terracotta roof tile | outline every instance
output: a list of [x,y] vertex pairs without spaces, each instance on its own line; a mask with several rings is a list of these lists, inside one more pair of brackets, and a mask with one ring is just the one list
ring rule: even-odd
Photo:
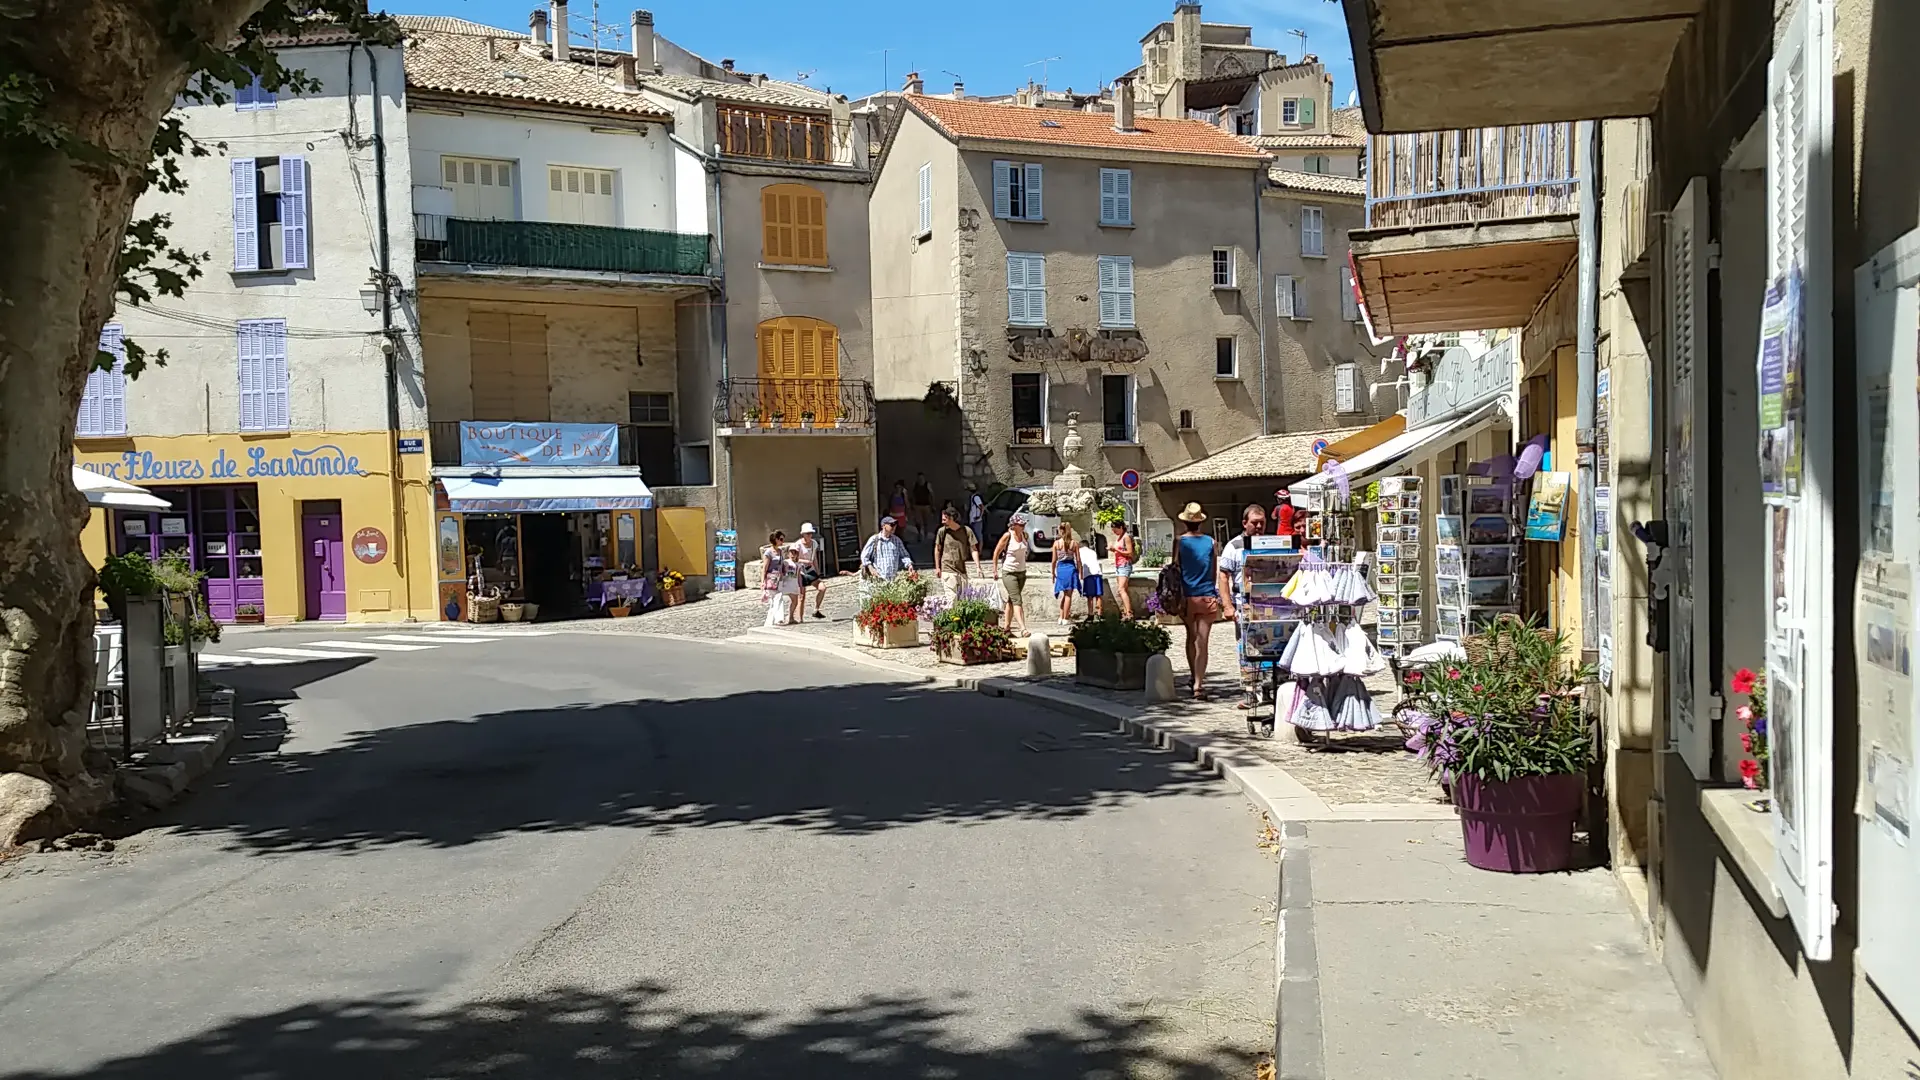
[[1354,137],[1331,133],[1316,133],[1296,135],[1242,136],[1243,140],[1255,146],[1268,150],[1319,149],[1340,149],[1363,150],[1367,142],[1364,137]]
[[640,74],[639,80],[643,86],[691,99],[706,98],[767,106],[827,110],[830,106],[830,95],[788,83],[770,80],[763,86],[670,73]]
[[[954,138],[1020,142],[1248,159],[1263,157],[1264,152],[1207,123],[1189,120],[1166,120],[1150,117],[1137,118],[1134,132],[1116,132],[1112,114],[1034,108],[915,95],[905,98],[916,111]],[[1043,121],[1050,121],[1057,126],[1043,126]]]
[[1332,111],[1329,125],[1334,134],[1346,137],[1364,140],[1369,136],[1360,107],[1337,108]]
[[1312,444],[1322,439],[1332,444],[1366,429],[1362,426],[1324,431],[1257,436],[1225,447],[1209,456],[1186,463],[1149,478],[1152,484],[1208,482],[1294,477],[1312,474],[1318,468]]
[[496,32],[494,37],[413,29],[406,53],[405,65],[408,88],[598,110],[670,122],[672,116],[633,91],[623,91],[613,86],[614,71],[570,62],[555,62],[539,54],[524,35],[514,36]]
[[1269,170],[1269,178],[1275,186],[1286,189],[1315,193],[1364,198],[1366,194],[1365,181],[1359,178],[1317,173],[1312,173],[1274,168]]
[[405,30],[447,34],[459,34],[488,37],[527,37],[527,32],[497,28],[456,17],[432,15],[393,15],[394,21]]

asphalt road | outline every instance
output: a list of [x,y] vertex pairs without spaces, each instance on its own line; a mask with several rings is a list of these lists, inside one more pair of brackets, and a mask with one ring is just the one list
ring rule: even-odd
[[[249,704],[236,756],[164,820],[105,855],[42,854],[0,865],[0,1076],[283,1080],[395,1077],[622,1078],[763,1077],[790,1080],[1252,1077],[1252,1055],[1271,1044],[1275,862],[1257,846],[1259,821],[1239,796],[1186,764],[1073,718],[971,693],[912,684],[808,651],[564,632],[236,668],[224,673]],[[301,635],[252,634],[234,641],[305,648]]]

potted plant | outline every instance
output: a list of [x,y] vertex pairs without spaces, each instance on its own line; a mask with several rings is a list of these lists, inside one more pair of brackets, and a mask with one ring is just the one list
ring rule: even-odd
[[763,415],[763,410],[757,403],[747,406],[744,414],[745,418],[745,426],[750,429],[758,426]]
[[770,411],[769,418],[769,426],[773,428],[778,428],[784,425],[785,414],[783,409],[776,407]]
[[682,605],[685,601],[684,583],[685,575],[677,570],[664,569],[659,574],[658,583],[663,605],[669,607]]
[[816,415],[813,410],[810,409],[801,411],[800,417],[802,431],[803,429],[809,431],[813,429]]
[[129,598],[144,598],[156,596],[160,591],[160,585],[153,565],[146,555],[137,552],[106,557],[98,574],[99,587],[104,595],[109,612],[118,620],[124,621],[126,614],[126,603]]
[[1170,633],[1156,622],[1143,619],[1125,619],[1113,613],[1076,623],[1069,632],[1069,641],[1076,659],[1075,682],[1116,689],[1144,689],[1147,657],[1165,652],[1171,645]]
[[[1743,666],[1735,672],[1731,682],[1733,692],[1747,696],[1749,702],[1736,708],[1736,717],[1744,725],[1740,735],[1741,747],[1747,755],[1739,764],[1743,785],[1750,790],[1765,792],[1770,788],[1766,675]],[[1770,799],[1760,799],[1754,804],[1757,810],[1770,809]]]
[[609,617],[616,618],[627,618],[631,613],[631,604],[623,597],[619,602],[606,605],[604,610]]
[[999,625],[1000,610],[984,600],[965,596],[939,612],[932,620],[931,642],[939,659],[944,662],[968,665],[996,662],[1006,658],[1012,646],[1011,633]]
[[1569,635],[1546,632],[1514,618],[1503,618],[1466,641],[1467,659],[1442,661],[1415,668],[1403,676],[1408,698],[1401,717],[1414,731],[1407,744],[1448,788],[1461,817],[1466,859],[1474,867],[1507,872],[1562,871],[1573,864],[1572,834],[1583,804],[1592,739],[1581,707],[1582,689],[1594,677],[1592,668],[1568,661]]
[[856,617],[856,643],[878,648],[894,648],[911,647],[919,644],[918,631],[919,610],[928,590],[927,584],[915,576],[903,575],[875,587],[863,603]]
[[264,614],[261,608],[255,605],[245,604],[237,607],[235,611],[235,622],[241,624],[264,624]]

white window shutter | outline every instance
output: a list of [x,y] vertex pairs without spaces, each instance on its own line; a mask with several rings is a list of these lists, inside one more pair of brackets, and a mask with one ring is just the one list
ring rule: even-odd
[[1131,212],[1131,170],[1115,170],[1115,197],[1117,212],[1117,220],[1121,223],[1130,224],[1133,220]]
[[993,167],[993,217],[1005,219],[1012,216],[1010,190],[1012,162],[997,160],[992,163]]
[[1667,445],[1669,452],[1666,492],[1671,543],[1664,558],[1673,562],[1670,701],[1669,710],[1674,747],[1697,779],[1711,776],[1711,718],[1713,687],[1710,655],[1712,608],[1706,556],[1709,550],[1708,519],[1703,507],[1712,460],[1708,423],[1710,399],[1704,371],[1706,272],[1700,230],[1706,219],[1707,181],[1695,177],[1667,218],[1665,299],[1669,397]]
[[1115,260],[1116,326],[1130,328],[1135,325],[1133,274],[1133,265],[1131,257],[1122,257]]
[[1019,255],[1009,254],[1006,261],[1007,287],[1009,313],[1008,320],[1010,324],[1019,325],[1029,322],[1029,315],[1026,309],[1025,258]]
[[1358,393],[1358,366],[1353,363],[1344,363],[1336,366],[1335,375],[1336,411],[1342,413],[1350,413],[1358,411],[1357,405]]
[[924,234],[930,232],[932,225],[932,187],[931,162],[922,164],[919,171],[919,203],[918,232]]
[[1030,318],[1037,324],[1045,324],[1047,320],[1046,301],[1045,254],[1027,256],[1026,276],[1028,292],[1027,297],[1027,310]]
[[1024,165],[1024,204],[1025,218],[1029,220],[1039,220],[1043,219],[1042,204],[1042,176],[1043,168],[1041,164],[1033,163]]
[[283,430],[290,427],[290,384],[287,348],[287,326],[283,320],[274,320],[265,324],[262,345],[262,371],[265,403],[264,422],[266,427],[273,430]]
[[105,390],[103,377],[108,373],[97,369],[89,371],[79,409],[76,425],[76,436],[96,436],[105,434],[102,415]]
[[1294,278],[1290,275],[1277,275],[1275,279],[1275,313],[1278,318],[1293,318],[1295,314],[1294,309]]
[[1116,220],[1118,212],[1116,191],[1117,179],[1115,170],[1100,169],[1100,220],[1104,223],[1110,223]]
[[283,155],[280,160],[281,180],[280,210],[286,268],[308,268],[309,226],[306,165],[301,155]]
[[1138,416],[1137,404],[1139,383],[1137,376],[1128,375],[1127,431],[1128,441],[1139,441]]
[[233,268],[237,271],[254,271],[259,269],[259,248],[257,176],[254,158],[234,158],[231,163],[232,191],[232,229],[234,252]]
[[123,338],[123,328],[117,324],[108,324],[102,329],[100,349],[114,355],[115,361],[112,369],[94,373],[101,377],[102,392],[100,414],[101,434],[121,435],[127,432],[126,411],[126,351]]
[[1098,279],[1099,318],[1101,326],[1114,326],[1118,318],[1118,310],[1116,290],[1117,270],[1114,257],[1102,256],[1097,261]]
[[261,374],[261,336],[257,323],[241,322],[237,330],[239,396],[238,401],[238,428],[244,431],[261,430],[264,425],[263,397]]
[[1354,287],[1354,280],[1350,266],[1342,266],[1341,270],[1342,286],[1342,316],[1345,321],[1353,322],[1359,320],[1359,309]]
[[1292,283],[1293,292],[1292,313],[1293,318],[1303,320],[1311,318],[1309,299],[1309,284],[1308,279],[1295,277]]

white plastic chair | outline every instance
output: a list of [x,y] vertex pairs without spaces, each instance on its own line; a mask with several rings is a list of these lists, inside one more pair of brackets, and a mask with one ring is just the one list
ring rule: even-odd
[[95,691],[93,698],[91,727],[99,727],[104,703],[109,718],[118,722],[122,711],[122,669],[124,662],[124,645],[123,630],[119,625],[95,628],[96,656]]

